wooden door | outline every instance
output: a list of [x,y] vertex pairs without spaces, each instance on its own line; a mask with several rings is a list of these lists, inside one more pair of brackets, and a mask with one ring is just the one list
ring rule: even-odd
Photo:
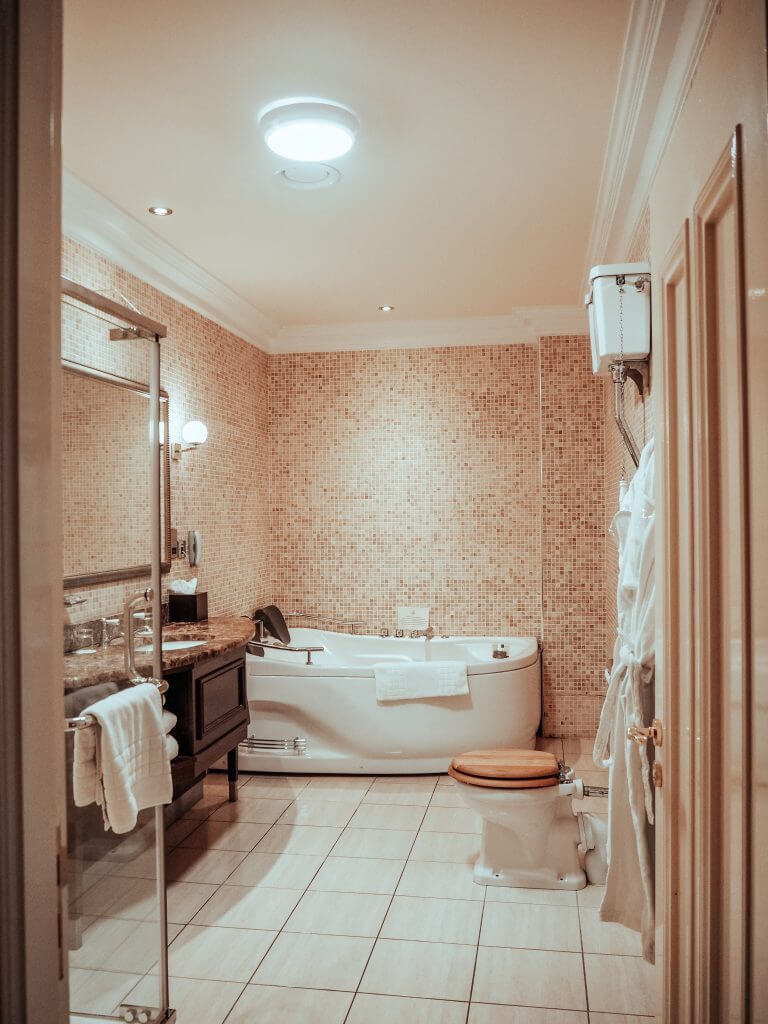
[[750,619],[747,428],[749,411],[745,343],[744,244],[742,214],[742,137],[738,126],[709,174],[664,261],[659,275],[661,340],[659,356],[662,525],[660,563],[664,568],[661,590],[662,641],[657,713],[664,723],[666,742],[659,752],[664,782],[659,796],[661,857],[658,899],[665,1021],[704,1023],[746,1020],[749,1003],[750,943],[750,653],[752,642]]

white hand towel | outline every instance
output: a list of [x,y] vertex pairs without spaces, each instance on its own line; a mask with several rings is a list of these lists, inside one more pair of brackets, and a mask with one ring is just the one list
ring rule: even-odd
[[376,683],[376,693],[377,701],[384,702],[464,695],[469,693],[466,664],[456,661],[433,661],[429,662],[416,662],[378,663],[373,666]]
[[175,726],[177,722],[177,716],[168,710],[163,709],[162,714],[163,727],[166,734],[169,734]]
[[177,740],[173,736],[167,735],[166,738],[166,749],[169,761],[171,761],[179,754],[179,748]]
[[140,684],[110,696],[86,708],[83,713],[92,715],[98,723],[93,727],[76,731],[73,767],[73,788],[75,804],[82,807],[94,801],[102,807],[106,827],[120,834],[131,831],[135,826],[139,809],[170,803],[172,796],[172,784],[167,740],[160,693],[154,684]]

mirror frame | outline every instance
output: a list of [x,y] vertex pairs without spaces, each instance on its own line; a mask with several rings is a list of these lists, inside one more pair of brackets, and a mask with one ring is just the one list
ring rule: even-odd
[[[169,394],[160,388],[160,417],[163,424],[165,441],[161,446],[161,461],[164,489],[163,510],[164,514],[163,543],[163,559],[161,563],[161,572],[166,573],[171,569],[171,517],[169,435]],[[151,564],[143,565],[63,577],[63,585],[65,589],[77,588],[99,583],[114,582],[151,574]],[[109,384],[125,388],[149,397],[150,389],[147,385],[69,360],[61,359],[61,370],[103,381]]]

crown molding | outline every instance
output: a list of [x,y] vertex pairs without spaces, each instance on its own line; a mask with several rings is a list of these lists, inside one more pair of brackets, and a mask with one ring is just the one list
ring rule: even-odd
[[587,250],[586,280],[590,266],[602,261],[601,255],[607,248],[640,119],[665,6],[667,0],[632,0],[622,54],[597,200]]
[[583,307],[521,307],[507,316],[443,320],[401,320],[383,319],[367,322],[279,327],[231,289],[69,171],[63,171],[62,226],[64,234],[107,257],[121,267],[268,353],[309,352],[534,343],[541,335],[587,333],[587,322]]
[[642,163],[627,203],[626,214],[617,236],[618,245],[626,247],[639,229],[654,180],[692,84],[715,20],[721,9],[721,0],[688,0],[672,58],[668,66],[660,98],[644,149]]
[[64,234],[96,251],[166,294],[222,326],[246,341],[268,352],[279,328],[250,303],[152,231],[118,207],[71,172],[64,169],[62,185],[62,229]]
[[684,4],[655,0],[633,0],[629,18],[603,168],[587,253],[584,280],[593,264],[623,260],[642,220],[654,179],[694,77],[721,0],[689,0]]
[[535,344],[539,337],[553,335],[587,334],[589,329],[584,306],[554,306],[550,307],[520,307],[507,316],[429,320],[383,320],[314,325],[301,325],[282,328],[273,340],[271,349],[273,353],[329,352],[499,345],[512,343]]

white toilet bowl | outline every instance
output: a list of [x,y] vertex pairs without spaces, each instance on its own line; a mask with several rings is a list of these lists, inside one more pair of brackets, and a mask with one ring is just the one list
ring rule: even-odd
[[491,789],[454,780],[465,804],[483,818],[482,846],[474,870],[474,879],[478,884],[518,887],[575,890],[583,888],[587,882],[578,851],[580,832],[577,819],[570,802],[584,791],[578,780],[544,788],[510,789]]
[[483,885],[574,890],[583,888],[588,881],[583,867],[585,847],[578,819],[571,805],[571,799],[583,796],[583,783],[562,775],[562,767],[552,753],[511,749],[469,751],[454,758],[449,771],[464,802],[483,818],[482,846],[474,871],[475,882]]

